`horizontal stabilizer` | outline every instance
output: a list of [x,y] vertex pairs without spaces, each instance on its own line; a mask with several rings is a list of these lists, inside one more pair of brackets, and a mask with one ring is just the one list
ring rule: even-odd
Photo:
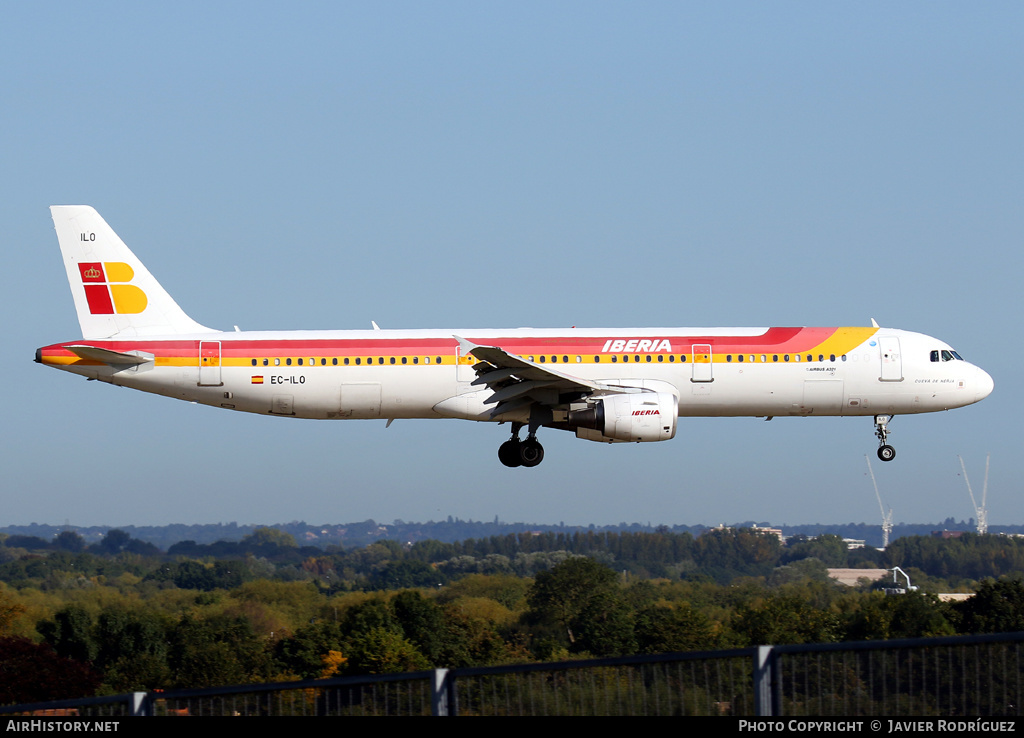
[[87,345],[69,345],[63,347],[83,359],[94,361],[113,366],[136,365],[145,363],[154,359],[153,355],[141,352],[133,353],[124,353]]

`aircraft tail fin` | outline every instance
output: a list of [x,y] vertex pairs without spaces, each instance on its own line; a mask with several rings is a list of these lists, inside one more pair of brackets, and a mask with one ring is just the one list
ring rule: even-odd
[[190,319],[132,252],[94,209],[88,206],[52,206],[51,211],[84,339],[123,336],[164,335],[216,332]]

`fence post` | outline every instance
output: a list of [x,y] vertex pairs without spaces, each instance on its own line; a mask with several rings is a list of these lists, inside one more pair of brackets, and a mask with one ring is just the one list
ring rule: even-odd
[[757,646],[754,655],[754,692],[755,714],[759,716],[769,717],[774,715],[773,686],[775,671],[776,660],[772,646]]
[[449,716],[454,714],[453,707],[450,702],[449,678],[447,669],[436,669],[432,671],[431,688],[431,703],[433,716]]
[[134,692],[131,696],[131,716],[152,716],[152,703],[149,698],[149,694],[145,692]]

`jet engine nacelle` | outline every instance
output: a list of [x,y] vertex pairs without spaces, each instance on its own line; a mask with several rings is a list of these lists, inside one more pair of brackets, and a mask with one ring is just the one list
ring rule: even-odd
[[678,398],[669,392],[634,392],[601,397],[588,400],[586,409],[569,410],[567,419],[569,428],[575,431],[578,438],[603,442],[648,442],[669,440],[675,436],[678,416]]

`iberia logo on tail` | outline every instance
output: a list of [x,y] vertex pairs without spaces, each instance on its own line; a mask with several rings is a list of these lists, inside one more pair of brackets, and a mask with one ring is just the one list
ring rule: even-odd
[[78,264],[91,314],[137,314],[144,311],[148,303],[146,294],[139,288],[129,283],[134,278],[134,271],[128,264],[121,262],[84,262]]

